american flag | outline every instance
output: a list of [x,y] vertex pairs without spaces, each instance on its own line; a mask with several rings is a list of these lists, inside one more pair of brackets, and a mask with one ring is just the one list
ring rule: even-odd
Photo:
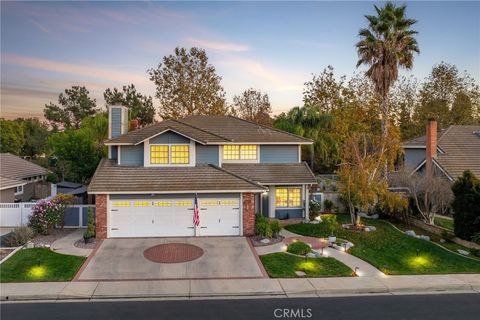
[[195,194],[194,205],[194,209],[193,222],[195,226],[198,226],[200,222],[199,212],[198,199],[197,194]]

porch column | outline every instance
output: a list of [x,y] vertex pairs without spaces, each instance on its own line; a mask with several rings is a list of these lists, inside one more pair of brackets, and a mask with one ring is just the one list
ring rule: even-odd
[[269,186],[268,199],[268,217],[271,218],[275,218],[276,200],[276,187],[274,186]]
[[243,232],[243,236],[253,236],[255,232],[255,193],[242,193],[242,210]]
[[103,194],[98,194],[95,198],[95,204],[96,208],[95,217],[96,224],[95,225],[96,239],[103,239],[107,238],[107,195]]
[[308,185],[304,185],[304,190],[305,190],[304,194],[305,200],[305,211],[304,209],[305,216],[305,220],[310,220],[309,215],[309,189]]

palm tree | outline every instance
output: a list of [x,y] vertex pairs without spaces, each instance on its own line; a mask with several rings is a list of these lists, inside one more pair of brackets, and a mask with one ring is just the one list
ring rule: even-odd
[[366,73],[368,77],[372,80],[376,92],[381,99],[381,110],[382,141],[385,142],[388,136],[389,114],[389,92],[390,88],[398,76],[398,68],[402,67],[406,69],[411,69],[413,65],[413,55],[420,52],[415,36],[418,32],[411,30],[411,26],[415,24],[416,20],[406,18],[405,13],[406,9],[406,5],[398,6],[388,1],[381,9],[374,5],[377,14],[376,16],[368,15],[365,16],[369,23],[368,28],[364,28],[359,31],[360,40],[356,45],[358,55],[359,59],[356,66],[365,65],[369,67]]

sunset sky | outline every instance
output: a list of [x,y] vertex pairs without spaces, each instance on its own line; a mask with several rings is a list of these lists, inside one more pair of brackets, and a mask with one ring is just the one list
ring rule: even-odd
[[[142,92],[153,96],[155,88],[147,76],[147,69],[154,67],[177,46],[197,46],[205,49],[222,80],[229,103],[233,96],[252,86],[268,94],[275,114],[302,103],[303,83],[310,79],[312,73],[319,73],[328,65],[334,66],[337,74],[351,75],[356,69],[356,52],[354,46],[359,28],[366,26],[364,14],[373,14],[372,2],[309,2],[305,3],[275,2],[174,2],[1,2],[1,118],[41,116],[45,104],[51,101],[56,102],[59,93],[73,85],[86,85],[99,106],[104,107],[103,90],[132,83]],[[480,2],[409,2],[406,15],[419,21],[416,25],[421,54],[416,57],[412,74],[421,79],[427,76],[434,64],[443,61],[455,64],[461,70],[466,70],[479,81],[480,77]]]

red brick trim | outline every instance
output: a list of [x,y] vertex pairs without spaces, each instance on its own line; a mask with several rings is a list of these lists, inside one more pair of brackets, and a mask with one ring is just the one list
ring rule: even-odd
[[96,238],[99,239],[106,239],[107,237],[107,195],[101,194],[97,194],[99,195],[96,195],[95,203],[96,207],[96,226],[95,224]]
[[81,281],[79,278],[90,262],[93,258],[95,254],[98,250],[103,242],[103,240],[99,240],[92,252],[90,254],[79,269],[76,274],[72,280],[73,281]]
[[255,231],[255,193],[243,193],[242,195],[243,203],[242,201],[243,207],[242,205],[243,210],[242,214],[243,216],[243,236],[253,236]]

